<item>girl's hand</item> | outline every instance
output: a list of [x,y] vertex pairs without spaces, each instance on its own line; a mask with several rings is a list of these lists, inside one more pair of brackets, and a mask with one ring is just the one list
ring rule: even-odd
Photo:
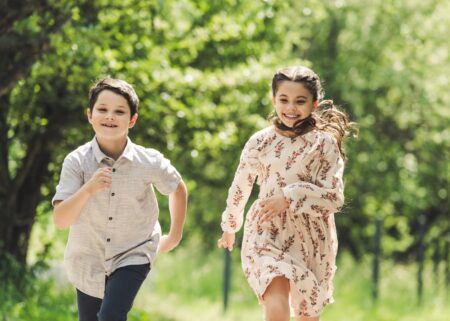
[[287,210],[289,204],[283,194],[280,193],[275,195],[264,200],[260,201],[261,209],[261,213],[260,222],[266,222],[271,220],[277,215],[279,215]]
[[180,242],[182,237],[180,236],[175,236],[170,234],[161,236],[161,238],[159,243],[157,252],[165,253],[170,251],[174,249]]
[[86,183],[83,187],[90,195],[93,195],[102,190],[102,189],[109,188],[111,184],[112,179],[111,168],[107,167],[103,167],[105,168],[99,168],[93,175]]
[[227,249],[230,251],[232,251],[235,240],[235,233],[231,233],[223,232],[222,236],[218,241],[218,247]]

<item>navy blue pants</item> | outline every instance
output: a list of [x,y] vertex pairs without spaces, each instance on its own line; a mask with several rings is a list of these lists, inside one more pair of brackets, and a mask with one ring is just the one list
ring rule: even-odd
[[127,315],[131,308],[138,291],[150,270],[150,264],[144,264],[142,265],[131,265],[119,268],[106,278],[105,291],[103,299],[93,297],[84,293],[77,289],[77,297],[79,321],[127,321]]

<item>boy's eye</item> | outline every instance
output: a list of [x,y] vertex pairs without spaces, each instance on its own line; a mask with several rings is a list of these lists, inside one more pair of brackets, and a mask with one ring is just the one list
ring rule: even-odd
[[101,112],[105,112],[106,110],[106,108],[98,108],[97,110]]
[[280,102],[285,103],[289,102],[286,100],[288,99],[280,99]]
[[122,115],[126,112],[120,110],[115,112],[118,113],[116,114]]
[[299,100],[298,99],[297,104],[303,104],[307,101],[303,100]]

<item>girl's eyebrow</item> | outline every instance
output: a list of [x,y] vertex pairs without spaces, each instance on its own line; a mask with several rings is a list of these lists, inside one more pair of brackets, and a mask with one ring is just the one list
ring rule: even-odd
[[[298,96],[297,95],[296,99],[301,98],[307,99],[307,97],[302,95]],[[283,97],[289,97],[285,94],[281,94],[278,96]]]

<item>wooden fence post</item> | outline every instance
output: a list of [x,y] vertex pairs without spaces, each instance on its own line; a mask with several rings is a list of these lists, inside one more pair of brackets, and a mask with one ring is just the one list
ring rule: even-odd
[[448,293],[450,289],[450,252],[450,233],[448,233],[445,242],[444,256],[445,264],[445,281],[446,285],[445,287],[447,291],[445,292]]
[[378,298],[378,291],[379,275],[380,267],[381,245],[381,235],[382,219],[378,217],[377,217],[375,221],[375,225],[374,246],[374,251],[373,270],[372,279],[373,281],[372,296],[375,302]]
[[434,241],[433,263],[433,265],[434,283],[436,290],[439,290],[439,281],[440,271],[439,271],[441,259],[441,254],[439,240],[437,237]]
[[417,284],[417,296],[419,305],[422,301],[423,289],[423,277],[424,265],[425,243],[424,241],[426,229],[425,219],[426,219],[424,214],[419,215],[419,240],[417,258],[418,265]]
[[224,250],[224,266],[223,287],[223,305],[224,311],[226,311],[228,306],[228,300],[230,287],[231,271],[231,255],[229,250],[225,249]]

